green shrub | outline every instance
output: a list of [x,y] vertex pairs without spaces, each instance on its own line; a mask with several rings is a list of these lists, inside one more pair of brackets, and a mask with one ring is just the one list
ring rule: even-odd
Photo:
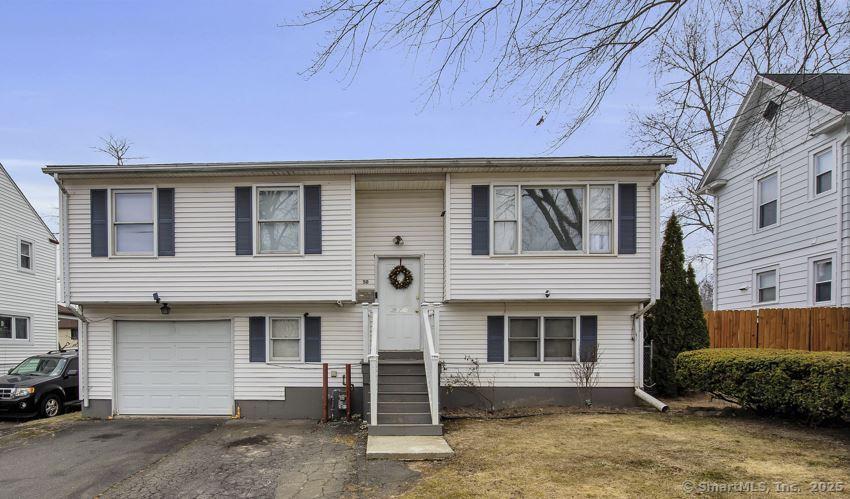
[[703,349],[680,353],[675,361],[678,382],[687,389],[707,392],[757,411],[804,418],[812,422],[820,422],[842,420],[850,423],[850,352],[814,352],[791,350],[751,349]]

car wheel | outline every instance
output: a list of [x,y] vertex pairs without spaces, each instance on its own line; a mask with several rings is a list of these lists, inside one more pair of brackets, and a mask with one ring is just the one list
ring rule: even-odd
[[62,405],[60,399],[57,395],[53,394],[49,394],[41,401],[41,415],[47,418],[51,418],[61,414]]

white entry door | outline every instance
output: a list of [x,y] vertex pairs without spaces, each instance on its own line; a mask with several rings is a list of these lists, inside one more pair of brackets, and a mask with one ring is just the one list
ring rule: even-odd
[[233,406],[233,386],[231,329],[229,321],[117,321],[116,326],[115,368],[117,387],[117,411],[122,414],[155,415],[231,415]]
[[[419,258],[406,258],[381,258],[378,262],[377,285],[379,309],[379,351],[389,351],[420,350],[420,311],[421,267]],[[396,289],[390,281],[389,275],[394,268],[400,264],[405,266],[412,273],[413,281],[406,289]]]

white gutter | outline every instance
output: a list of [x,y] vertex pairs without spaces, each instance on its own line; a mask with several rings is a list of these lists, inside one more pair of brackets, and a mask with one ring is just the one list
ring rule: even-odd
[[701,188],[696,191],[696,194],[702,195],[707,194],[714,196],[715,194],[711,191],[715,191],[725,186],[729,182],[725,179],[718,179],[713,181]]
[[850,123],[850,113],[843,113],[828,121],[816,127],[812,128],[809,132],[810,136],[816,136],[825,133],[827,133],[843,125]]

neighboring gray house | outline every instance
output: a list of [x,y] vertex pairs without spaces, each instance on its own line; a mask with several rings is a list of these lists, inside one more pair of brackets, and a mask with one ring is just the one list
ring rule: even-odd
[[4,373],[29,356],[57,349],[56,266],[57,240],[1,164],[0,167],[0,372]]
[[577,359],[599,352],[598,404],[632,405],[642,383],[642,311],[658,297],[658,178],[671,157],[572,157],[568,158],[481,158],[104,166],[47,166],[62,190],[61,231],[70,244],[64,248],[63,301],[79,306],[85,318],[80,333],[84,413],[103,417],[118,414],[240,414],[247,417],[318,417],[321,407],[322,363],[329,363],[331,390],[341,388],[345,364],[353,364],[354,407],[364,406],[373,433],[439,432],[439,408],[481,402],[468,392],[445,390],[452,376],[473,366],[467,356],[480,362],[480,382],[494,385],[497,405],[578,403],[572,368]]
[[774,307],[846,306],[850,300],[850,146],[850,74],[764,74],[756,78],[701,185],[702,190],[714,196],[716,225],[715,244],[715,308],[720,310]]

